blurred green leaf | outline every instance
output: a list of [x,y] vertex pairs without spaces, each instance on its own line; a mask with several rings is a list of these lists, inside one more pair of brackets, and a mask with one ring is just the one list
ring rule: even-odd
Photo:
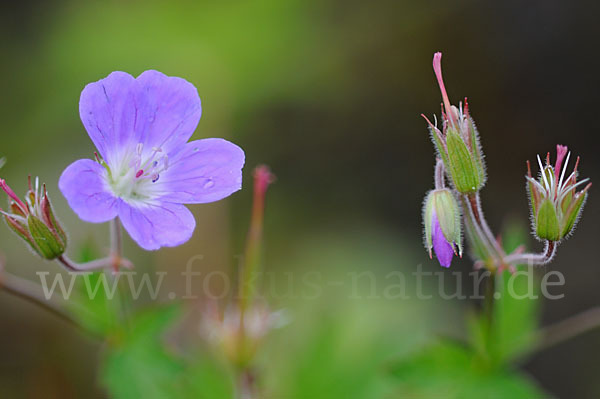
[[[82,275],[78,275],[75,281],[74,294],[70,300],[66,302],[66,306],[75,317],[81,325],[92,333],[101,337],[105,337],[119,325],[119,315],[121,305],[117,290],[111,295],[113,288],[113,283],[108,275],[101,271]],[[80,262],[87,262],[98,258],[99,254],[95,247],[91,242],[87,242],[80,248],[78,258]],[[69,275],[66,279],[70,279],[73,276]]]
[[174,306],[164,308],[148,310],[137,316],[131,321],[131,325],[121,336],[117,336],[107,350],[102,366],[101,377],[102,382],[111,394],[111,398],[120,399],[140,398],[149,399],[157,399],[182,397],[181,385],[177,383],[184,369],[183,363],[166,351],[162,342],[162,335],[178,314],[178,308]]
[[6,163],[6,158],[4,157],[0,157],[0,170]]
[[183,387],[182,392],[188,397],[198,399],[234,398],[234,378],[232,372],[221,362],[217,361],[214,357],[207,353],[196,354],[194,363],[188,368],[183,376]]
[[391,370],[399,385],[394,397],[408,398],[481,399],[525,399],[548,398],[548,395],[543,392],[531,381],[527,378],[511,371],[498,369],[491,370],[480,367],[476,354],[467,347],[450,341],[441,341],[392,366]]

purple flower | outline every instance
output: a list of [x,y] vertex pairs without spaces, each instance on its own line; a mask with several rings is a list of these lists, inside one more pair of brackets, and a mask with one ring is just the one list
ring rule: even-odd
[[59,187],[71,207],[83,221],[102,223],[118,217],[129,234],[143,249],[150,250],[181,245],[189,240],[195,228],[195,220],[192,214],[183,204],[206,203],[223,199],[241,188],[244,153],[239,147],[223,139],[206,139],[188,142],[198,124],[201,114],[201,104],[196,88],[184,79],[167,76],[151,69],[134,78],[125,72],[113,72],[107,77],[84,88],[80,100],[80,117],[100,156],[96,155],[96,160],[84,159],[74,162],[63,173],[59,182]]

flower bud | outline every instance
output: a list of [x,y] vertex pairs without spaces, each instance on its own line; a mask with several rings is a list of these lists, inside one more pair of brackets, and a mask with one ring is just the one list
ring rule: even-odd
[[203,309],[200,327],[201,334],[211,343],[221,350],[232,363],[238,365],[246,365],[253,359],[265,336],[273,330],[280,328],[289,323],[289,318],[283,310],[273,312],[263,303],[255,303],[246,310],[242,320],[242,313],[239,307],[235,305],[230,305],[222,312],[215,302],[208,302],[207,306]]
[[66,234],[55,217],[52,208],[45,185],[40,190],[38,178],[34,189],[31,184],[31,179],[29,179],[29,189],[23,202],[4,181],[0,178],[0,188],[9,196],[9,211],[0,210],[8,226],[32,248],[40,257],[50,260],[55,259],[64,254],[67,243]]
[[573,230],[578,220],[584,205],[591,183],[587,184],[582,191],[577,192],[576,188],[589,181],[587,178],[577,182],[578,174],[577,170],[579,162],[578,156],[573,172],[565,178],[570,156],[567,146],[557,145],[557,159],[554,166],[550,165],[550,153],[547,154],[545,166],[538,155],[538,162],[540,169],[540,176],[537,180],[532,177],[530,162],[527,162],[528,170],[527,179],[534,235],[542,240],[559,241],[568,236]]
[[449,267],[451,263],[453,255],[457,253],[462,257],[462,239],[460,219],[460,210],[452,191],[446,188],[431,190],[425,198],[423,213],[425,236],[425,246],[431,259],[432,255],[432,247],[441,266],[445,267]]
[[434,55],[433,66],[443,98],[442,125],[441,132],[437,126],[437,119],[434,125],[424,116],[429,125],[433,143],[449,174],[450,179],[458,192],[468,194],[479,191],[486,182],[485,167],[477,130],[473,120],[469,114],[468,104],[465,97],[464,110],[461,102],[458,107],[451,105],[444,84],[441,69],[441,58],[442,54],[438,52]]

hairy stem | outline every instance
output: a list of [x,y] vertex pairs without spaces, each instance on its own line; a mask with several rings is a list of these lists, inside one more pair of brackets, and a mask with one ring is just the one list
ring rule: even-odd
[[476,223],[476,224],[480,229],[483,236],[482,239],[487,241],[493,250],[495,255],[501,261],[505,255],[504,251],[493,234],[483,214],[479,193],[465,196],[468,204],[470,212]]
[[121,266],[131,269],[132,263],[122,257],[122,234],[120,221],[117,217],[110,222],[110,243],[111,247],[109,256],[107,257],[83,263],[79,263],[72,260],[66,255],[62,255],[56,259],[71,272],[87,272],[111,268],[115,271],[118,271],[120,265]]
[[434,179],[435,189],[441,189],[445,188],[445,168],[442,159],[438,158],[437,158],[435,170],[434,175]]
[[472,201],[468,195],[461,195],[460,197],[463,209],[465,221],[465,226],[469,227],[468,232],[468,239],[470,237],[472,246],[478,249],[478,255],[485,258],[481,260],[492,260],[496,263],[500,264],[503,257],[504,253],[491,233],[483,216],[478,200]]
[[114,262],[112,257],[108,257],[95,260],[88,262],[82,263],[78,263],[72,260],[66,255],[62,255],[56,259],[63,265],[71,272],[88,272],[101,269],[105,269],[111,267]]
[[504,258],[504,262],[511,265],[515,265],[524,264],[532,266],[540,265],[544,265],[550,262],[554,256],[556,252],[557,247],[556,242],[552,241],[546,241],[544,251],[538,254],[529,253],[517,254],[513,254],[509,255]]

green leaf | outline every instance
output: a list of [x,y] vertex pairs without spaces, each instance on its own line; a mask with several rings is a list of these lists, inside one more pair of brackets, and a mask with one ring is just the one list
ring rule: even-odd
[[496,286],[492,326],[490,330],[489,320],[486,314],[471,314],[468,318],[469,341],[485,367],[492,368],[500,368],[505,367],[513,361],[522,357],[529,353],[537,338],[539,303],[537,297],[539,291],[537,281],[532,274],[532,269],[523,266],[518,268],[515,274],[505,271],[496,277]]
[[124,332],[124,336],[116,336],[112,345],[108,348],[102,365],[101,376],[101,381],[111,394],[111,398],[120,399],[141,398],[148,399],[181,398],[183,394],[180,378],[184,369],[183,363],[177,359],[166,350],[162,341],[162,335],[178,313],[178,308],[174,307],[146,311],[132,320],[130,329]]
[[216,359],[208,353],[198,353],[193,357],[197,360],[187,370],[183,377],[183,387],[182,391],[186,393],[188,397],[198,399],[234,398],[234,385],[235,383],[233,373],[226,365]]
[[501,369],[490,370],[480,367],[477,358],[470,349],[454,342],[445,340],[433,345],[393,365],[390,370],[398,385],[394,397],[420,398],[469,399],[524,399],[549,398],[534,383],[527,378],[509,370]]

